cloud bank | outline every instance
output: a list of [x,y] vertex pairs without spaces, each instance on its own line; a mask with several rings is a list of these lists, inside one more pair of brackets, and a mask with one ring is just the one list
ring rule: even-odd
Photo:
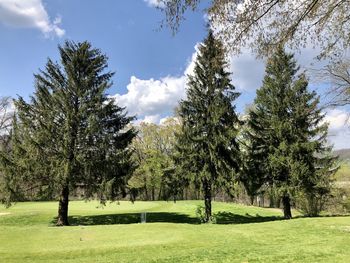
[[329,142],[334,145],[335,150],[336,149],[341,149],[350,148],[350,113],[344,110],[336,109],[331,109],[333,110],[328,110],[326,113],[325,121],[329,123]]
[[144,0],[144,3],[145,1],[148,5],[149,6],[151,7],[164,8],[165,6],[164,2],[163,2],[159,0]]
[[185,97],[186,76],[176,77],[168,76],[155,81],[153,78],[146,80],[139,79],[133,75],[127,87],[127,93],[122,95],[118,94],[113,96],[119,105],[126,107],[129,114],[136,115],[138,119],[144,119],[148,122],[153,122],[158,123],[161,117],[165,114],[171,114],[171,113],[177,105],[180,100]]
[[146,122],[159,123],[161,119],[173,114],[174,110],[178,104],[180,100],[185,98],[186,94],[186,88],[187,76],[192,74],[193,72],[199,44],[195,45],[195,51],[187,63],[187,67],[181,76],[168,76],[158,79],[150,79],[142,80],[133,75],[130,79],[130,82],[127,86],[127,92],[124,94],[116,94],[112,96],[116,101],[118,105],[125,107],[130,115],[136,115],[139,122],[142,121]]
[[42,0],[0,0],[0,23],[2,23],[9,26],[21,28],[36,28],[40,30],[45,36],[45,37],[54,36],[62,37],[65,33],[65,30],[60,27],[61,19],[58,15],[52,22],[44,6]]

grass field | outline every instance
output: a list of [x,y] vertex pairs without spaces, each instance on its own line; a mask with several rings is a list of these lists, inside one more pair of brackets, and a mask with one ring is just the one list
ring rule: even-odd
[[[70,227],[53,227],[57,208],[57,202],[37,202],[19,203],[9,209],[0,208],[0,263],[15,262],[284,262],[350,262],[350,217],[297,218],[289,221],[281,220],[281,211],[277,209],[258,208],[227,203],[214,202],[213,207],[218,216],[218,224],[199,224],[195,216],[195,210],[200,201],[164,202],[137,202],[133,204],[125,202],[109,204],[104,208],[97,208],[98,202],[75,201],[70,203]],[[140,224],[140,214],[143,210],[147,212],[147,224]]]

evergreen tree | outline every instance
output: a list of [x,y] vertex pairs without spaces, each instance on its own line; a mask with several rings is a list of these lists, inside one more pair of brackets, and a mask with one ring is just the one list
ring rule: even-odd
[[235,90],[230,80],[230,74],[226,70],[225,53],[221,42],[215,39],[211,30],[208,36],[200,47],[194,70],[194,75],[189,77],[187,92],[187,99],[180,102],[179,114],[183,122],[182,130],[177,137],[177,162],[181,162],[182,170],[189,170],[188,174],[195,174],[194,180],[200,183],[204,195],[205,209],[205,221],[208,222],[211,218],[211,204],[213,189],[214,186],[225,184],[225,181],[231,181],[233,173],[238,170],[239,162],[239,151],[236,139],[238,130],[239,121],[232,104],[239,94]]
[[314,216],[318,215],[322,209],[325,202],[325,198],[329,197],[331,189],[332,176],[337,171],[336,162],[337,158],[332,155],[332,147],[328,145],[327,141],[328,131],[328,124],[324,120],[325,115],[321,111],[319,104],[319,98],[315,91],[311,92],[308,91],[308,81],[303,73],[293,86],[293,92],[296,96],[291,96],[290,104],[293,109],[291,116],[294,126],[292,131],[296,138],[294,143],[290,149],[291,171],[296,190],[304,195],[306,200],[306,206],[304,210],[307,215]]
[[291,199],[296,191],[303,191],[311,196],[315,194],[321,181],[324,181],[323,186],[328,189],[330,185],[329,172],[334,163],[334,159],[329,156],[330,147],[326,147],[326,141],[328,126],[323,122],[324,116],[318,106],[319,100],[315,92],[309,92],[307,88],[308,82],[303,74],[296,76],[298,68],[292,54],[286,54],[282,47],[268,60],[263,85],[257,92],[254,108],[250,111],[248,119],[249,137],[251,144],[260,157],[251,159],[259,168],[265,170],[268,174],[266,180],[272,187],[277,187],[282,198],[284,217],[288,219],[292,217],[291,210]]
[[15,101],[17,112],[17,118],[14,124],[13,135],[13,149],[10,155],[1,155],[1,160],[5,169],[8,192],[13,194],[13,198],[7,200],[16,199],[29,190],[25,182],[30,182],[31,188],[40,188],[39,193],[45,192],[59,197],[59,204],[57,225],[68,225],[68,215],[69,193],[76,188],[84,189],[84,194],[86,199],[97,196],[103,203],[106,199],[113,199],[125,192],[124,188],[129,174],[133,167],[129,159],[131,154],[128,146],[135,135],[134,130],[126,128],[132,119],[126,116],[124,109],[116,106],[114,101],[107,97],[106,91],[112,84],[111,79],[114,73],[106,72],[108,58],[97,49],[92,48],[88,42],[76,43],[67,41],[63,46],[59,46],[61,64],[55,63],[49,59],[45,69],[35,76],[35,86],[36,90],[29,103],[20,98]]
[[[265,156],[266,150],[264,146],[264,142],[257,137],[254,136],[254,130],[261,130],[257,123],[253,122],[256,120],[248,120],[246,126],[245,124],[242,130],[241,153],[243,162],[242,163],[242,167],[238,175],[238,179],[243,185],[250,199],[251,206],[254,204],[254,199],[262,190],[262,186],[268,184],[268,178],[267,165],[265,160]],[[254,128],[252,127],[254,124]]]

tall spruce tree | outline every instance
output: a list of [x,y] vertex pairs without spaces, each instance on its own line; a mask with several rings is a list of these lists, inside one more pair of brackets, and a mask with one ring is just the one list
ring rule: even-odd
[[254,108],[250,111],[248,119],[248,136],[255,151],[261,158],[248,159],[258,165],[257,171],[263,169],[268,173],[266,181],[279,190],[282,199],[284,216],[287,219],[291,218],[291,199],[298,190],[307,193],[310,199],[318,193],[329,191],[330,185],[330,174],[331,168],[334,164],[334,160],[329,154],[331,148],[327,146],[326,141],[328,128],[327,124],[323,123],[324,117],[318,105],[319,99],[315,92],[308,91],[308,82],[303,74],[297,75],[298,68],[292,54],[287,54],[282,47],[268,60],[262,87],[257,92]]
[[290,150],[289,154],[292,178],[297,191],[303,194],[306,202],[303,212],[310,216],[315,216],[320,213],[326,200],[330,196],[332,177],[337,170],[337,158],[332,153],[332,147],[327,143],[328,131],[328,124],[324,119],[325,115],[319,106],[319,97],[314,90],[313,92],[308,91],[308,81],[303,73],[294,84],[292,93],[296,95],[291,97],[290,103],[293,110],[291,113],[291,117],[294,127],[293,132],[296,139]]
[[108,199],[113,199],[123,192],[129,174],[133,167],[130,158],[131,153],[128,147],[135,135],[135,130],[126,127],[133,118],[126,116],[124,109],[116,106],[114,101],[107,97],[106,91],[111,85],[112,72],[107,72],[107,57],[97,49],[92,48],[88,42],[76,43],[67,41],[63,46],[59,46],[61,64],[55,63],[49,59],[44,70],[35,76],[35,86],[36,90],[29,103],[20,98],[15,101],[17,113],[13,131],[13,149],[10,155],[1,155],[9,193],[14,197],[7,200],[17,199],[26,194],[29,189],[38,188],[37,193],[48,193],[59,198],[59,203],[57,225],[68,225],[68,213],[69,195],[71,191],[77,188],[83,189],[85,198],[91,198],[96,196],[103,202]]
[[189,76],[189,80],[187,86],[187,99],[180,102],[179,113],[183,123],[181,132],[177,137],[177,162],[180,162],[182,167],[188,171],[188,174],[194,174],[194,180],[200,183],[204,197],[205,207],[205,222],[211,221],[211,204],[213,187],[232,180],[232,176],[239,166],[239,150],[236,138],[238,131],[239,120],[235,112],[235,108],[232,104],[239,95],[231,83],[230,77],[230,73],[226,71],[225,53],[222,45],[220,41],[214,38],[213,33],[210,31],[204,43],[200,45],[193,76]]
[[243,185],[247,193],[250,198],[250,204],[253,205],[255,197],[264,190],[262,187],[264,185],[268,185],[268,178],[267,165],[265,159],[266,155],[266,149],[264,146],[264,142],[257,137],[255,137],[253,132],[257,129],[260,130],[260,127],[254,125],[260,125],[254,121],[256,120],[248,120],[244,126],[242,130],[241,143],[242,166],[238,175],[238,179]]

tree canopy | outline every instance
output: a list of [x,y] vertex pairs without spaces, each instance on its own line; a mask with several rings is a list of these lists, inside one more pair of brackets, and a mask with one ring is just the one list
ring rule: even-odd
[[179,121],[175,118],[168,118],[165,122],[160,125],[142,122],[142,123],[135,126],[139,133],[134,139],[131,145],[133,149],[133,160],[137,167],[134,172],[128,183],[132,200],[134,200],[138,194],[143,200],[152,200],[167,199],[172,197],[176,200],[177,191],[180,191],[172,183],[169,172],[172,174],[175,168],[173,163],[172,156],[174,152],[175,142],[175,133],[178,132],[180,125]]
[[327,106],[345,106],[350,105],[350,58],[346,58],[342,60],[327,66],[318,72],[318,76],[320,80],[330,84],[330,87],[326,95],[327,99]]
[[[333,57],[340,54],[344,54],[344,51],[350,47],[350,2],[347,0],[331,0],[327,1],[315,0],[302,0],[298,1],[290,0],[264,0],[260,1],[240,0],[212,0],[207,10],[211,25],[215,30],[220,38],[225,42],[225,47],[233,51],[241,51],[243,47],[249,47],[259,55],[264,55],[271,54],[281,45],[288,45],[294,49],[300,48],[310,43],[316,46],[320,47],[319,57],[329,56]],[[162,3],[161,7],[165,13],[166,17],[166,23],[176,32],[185,16],[185,12],[189,9],[194,10],[198,9],[203,0],[158,0]]]

